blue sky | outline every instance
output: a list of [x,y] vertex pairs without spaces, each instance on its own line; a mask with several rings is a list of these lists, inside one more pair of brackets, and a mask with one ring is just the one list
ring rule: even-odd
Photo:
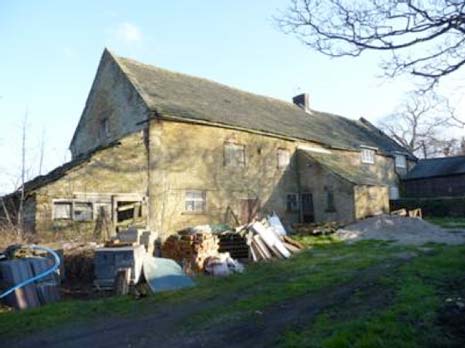
[[27,109],[28,115],[28,139],[27,150],[29,177],[37,176],[41,138],[45,139],[45,156],[43,173],[69,159],[67,149],[83,108],[104,47],[108,48],[118,55],[126,56],[161,67],[207,78],[245,90],[286,100],[299,93],[309,92],[313,108],[340,114],[353,118],[363,116],[373,121],[392,112],[402,97],[411,87],[407,78],[391,81],[379,78],[379,57],[371,54],[358,59],[330,59],[313,52],[294,38],[278,31],[271,18],[287,6],[289,0],[225,1],[163,1],[159,0],[145,1],[17,1],[1,0],[0,5],[0,34],[2,39],[0,62],[0,192],[10,192],[17,182],[20,166],[21,123]]

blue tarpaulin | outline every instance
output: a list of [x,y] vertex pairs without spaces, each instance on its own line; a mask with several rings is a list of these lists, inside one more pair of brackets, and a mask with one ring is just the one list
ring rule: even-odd
[[144,276],[149,286],[154,293],[179,289],[194,286],[195,284],[191,278],[187,276],[179,265],[174,261],[170,259],[145,256],[143,263],[143,268]]

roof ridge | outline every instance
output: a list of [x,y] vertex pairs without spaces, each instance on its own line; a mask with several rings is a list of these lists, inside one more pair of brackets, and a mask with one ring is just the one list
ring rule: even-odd
[[[119,56],[112,53],[112,55],[118,59],[123,60],[124,65],[124,60],[131,62],[130,63],[145,67],[146,68],[160,71],[176,75],[186,76],[194,79],[201,80],[218,85],[225,88],[244,94],[262,98],[278,102],[290,107],[295,108],[303,113],[307,113],[292,102],[288,101],[282,99],[248,91],[229,85],[222,83],[212,79],[207,78],[180,72],[173,70],[156,66],[152,64],[148,64],[128,57]],[[333,117],[338,117],[346,119],[352,121],[357,121],[340,115],[311,109],[312,112],[316,112],[322,114],[326,114]]]
[[421,161],[427,161],[440,160],[444,160],[456,158],[461,158],[462,156],[465,160],[465,155],[455,155],[453,156],[448,156],[432,158],[418,159]]

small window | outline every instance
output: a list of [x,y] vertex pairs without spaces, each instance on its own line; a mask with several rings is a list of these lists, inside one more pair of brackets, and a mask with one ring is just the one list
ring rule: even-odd
[[204,191],[186,191],[185,200],[185,211],[188,212],[205,212],[206,210],[206,192]]
[[395,158],[395,164],[396,168],[400,168],[403,169],[407,168],[406,156],[404,155],[397,155],[396,153]]
[[99,129],[100,135],[99,133],[101,141],[102,140],[106,140],[108,139],[110,135],[109,128],[109,123],[108,118],[105,118],[101,120],[100,125],[100,131]]
[[334,197],[334,193],[333,191],[328,189],[327,191],[326,189],[326,211],[329,212],[335,212]]
[[287,168],[290,162],[290,154],[288,150],[284,149],[278,149],[277,152],[277,163],[278,169],[283,169]]
[[54,202],[53,205],[53,218],[54,220],[65,219],[72,219],[72,202]]
[[395,200],[399,199],[399,188],[396,186],[391,186],[390,188],[389,195],[391,200]]
[[224,146],[224,162],[225,166],[232,167],[244,167],[245,165],[245,146],[240,144],[230,143],[226,143]]
[[89,221],[93,220],[93,207],[92,203],[88,202],[75,202],[74,205],[74,220],[77,221]]
[[372,149],[362,149],[361,152],[361,159],[362,163],[369,164],[373,164],[374,162],[375,151]]
[[287,194],[286,204],[286,208],[287,212],[298,212],[299,210],[299,205],[298,194],[294,193],[289,193],[291,194]]

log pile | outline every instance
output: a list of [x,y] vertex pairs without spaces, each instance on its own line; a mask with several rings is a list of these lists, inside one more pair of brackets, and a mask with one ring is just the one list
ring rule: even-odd
[[182,231],[177,234],[168,237],[162,247],[162,257],[169,258],[175,260],[182,264],[187,272],[200,272],[204,270],[205,261],[208,257],[218,255],[219,249],[218,238],[210,232],[188,232]]

